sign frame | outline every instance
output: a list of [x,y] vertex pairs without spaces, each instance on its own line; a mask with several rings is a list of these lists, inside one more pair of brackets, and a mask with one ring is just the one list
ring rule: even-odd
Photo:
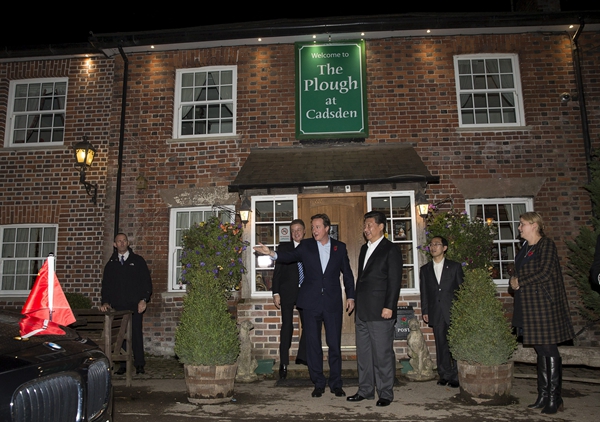
[[364,40],[348,40],[328,43],[295,43],[296,71],[296,139],[364,138],[368,137],[368,108],[366,78],[366,45]]

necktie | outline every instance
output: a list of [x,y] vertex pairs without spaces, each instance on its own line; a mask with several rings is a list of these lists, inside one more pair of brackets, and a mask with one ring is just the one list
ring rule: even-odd
[[299,286],[301,286],[304,280],[304,277],[303,266],[301,262],[298,262],[297,265],[298,265],[299,275]]
[[124,257],[122,254],[120,260],[121,265],[124,265]]

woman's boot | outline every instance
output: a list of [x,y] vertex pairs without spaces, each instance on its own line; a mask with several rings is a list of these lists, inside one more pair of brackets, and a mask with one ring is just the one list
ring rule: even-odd
[[541,413],[546,414],[554,414],[563,410],[563,402],[561,394],[562,378],[562,359],[559,357],[549,357],[547,362],[550,385],[548,403],[543,409]]
[[547,363],[549,358],[545,356],[537,356],[537,386],[538,396],[536,402],[527,406],[530,408],[536,409],[540,409],[545,408],[548,402],[550,385],[549,380],[548,371],[548,367]]

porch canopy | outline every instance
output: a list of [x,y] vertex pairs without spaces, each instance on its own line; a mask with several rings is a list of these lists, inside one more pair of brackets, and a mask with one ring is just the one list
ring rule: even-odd
[[273,148],[261,148],[253,149],[233,182],[229,187],[229,192],[242,192],[251,189],[297,188],[301,193],[304,187],[319,186],[329,186],[330,190],[335,186],[384,184],[413,183],[439,183],[439,177],[430,173],[413,147],[400,144],[350,144],[346,143],[321,146],[308,146]]

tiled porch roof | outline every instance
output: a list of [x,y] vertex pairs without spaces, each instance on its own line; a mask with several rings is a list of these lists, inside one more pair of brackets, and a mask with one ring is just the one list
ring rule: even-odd
[[229,189],[234,192],[250,189],[280,188],[295,187],[300,188],[311,186],[360,185],[391,183],[406,183],[415,182],[438,183],[440,178],[430,173],[413,147],[400,144],[379,144],[375,145],[361,144],[336,144],[325,146],[311,146],[253,149]]

